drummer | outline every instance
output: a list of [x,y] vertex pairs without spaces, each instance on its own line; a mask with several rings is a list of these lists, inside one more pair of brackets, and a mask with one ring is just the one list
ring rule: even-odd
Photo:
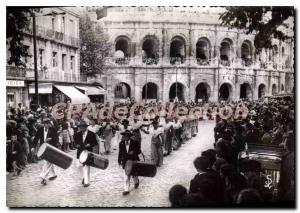
[[[33,147],[37,147],[37,144],[49,143],[51,145],[55,147],[58,147],[58,135],[56,131],[54,129],[51,124],[51,120],[46,117],[42,119],[43,126],[39,128],[37,132],[33,141]],[[50,176],[49,180],[53,180],[57,178],[57,176],[54,169],[54,165],[48,161],[44,160],[44,165],[41,173],[40,176],[42,180],[40,184],[45,185],[47,184],[46,178],[51,172],[51,178]]]
[[[94,132],[88,130],[87,128],[89,125],[87,121],[86,120],[82,120],[79,125],[79,130],[74,136],[74,143],[76,144],[77,150],[77,159],[79,160],[80,155],[83,150],[86,150],[91,152],[93,151],[93,147],[97,145],[98,144],[97,141],[96,136]],[[90,185],[89,181],[90,177],[90,166],[86,165],[84,165],[79,162],[79,166],[82,171],[82,183],[84,187],[88,187]]]
[[[140,144],[138,140],[139,140],[136,136],[132,137],[134,135],[128,130],[125,131],[120,134],[123,136],[122,139],[119,144],[118,164],[124,169],[124,188],[123,195],[127,195],[131,192],[129,192],[130,182],[130,176],[126,175],[125,168],[125,167],[127,160],[138,161],[139,161],[139,157],[137,156],[141,153],[141,149]],[[133,176],[134,188],[138,188],[139,186],[139,180],[137,176]]]

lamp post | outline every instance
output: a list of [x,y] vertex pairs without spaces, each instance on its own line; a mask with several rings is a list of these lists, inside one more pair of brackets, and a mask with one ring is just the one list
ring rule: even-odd
[[147,71],[148,63],[151,63],[152,61],[152,59],[151,58],[147,58],[146,61],[146,78],[145,93],[145,99],[147,104],[147,97],[148,89],[147,74],[148,74]]
[[37,108],[39,104],[38,87],[38,79],[37,62],[37,56],[36,33],[36,23],[35,14],[33,11],[31,14],[33,22],[33,39],[34,55],[34,72],[35,88],[35,103]]
[[177,66],[179,65],[180,59],[181,58],[177,57],[175,59],[175,71],[176,77],[175,92],[175,100],[178,100],[178,96],[177,98],[178,94],[178,90],[177,75],[177,71],[178,67]]
[[[35,103],[38,108],[39,103],[38,88],[38,78],[37,61],[37,50],[36,33],[36,17],[35,12],[31,12],[32,22],[33,26],[33,44],[34,52],[33,50],[34,58],[34,73],[35,91]],[[53,12],[52,13],[41,15],[42,16],[51,16],[60,15],[64,15],[67,13],[63,12],[59,13]]]

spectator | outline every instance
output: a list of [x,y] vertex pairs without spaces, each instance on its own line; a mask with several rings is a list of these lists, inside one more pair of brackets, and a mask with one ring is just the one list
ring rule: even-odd
[[236,203],[239,204],[248,204],[261,203],[262,201],[261,197],[259,193],[256,189],[248,188],[243,190],[238,194],[238,195]]
[[187,190],[184,186],[180,185],[175,185],[170,189],[169,194],[169,200],[171,203],[171,207],[182,207],[184,206],[184,202],[183,204],[184,199],[187,194]]

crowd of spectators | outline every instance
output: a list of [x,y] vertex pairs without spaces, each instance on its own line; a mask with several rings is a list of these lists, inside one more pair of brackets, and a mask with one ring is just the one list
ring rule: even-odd
[[[240,116],[228,116],[221,118],[217,113],[216,118],[216,125],[214,131],[215,135],[214,148],[203,151],[200,156],[195,159],[193,163],[197,173],[191,181],[188,189],[182,185],[174,185],[169,192],[169,199],[172,207],[193,207],[235,205],[245,205],[255,207],[262,205],[274,206],[276,204],[280,204],[293,205],[295,198],[295,181],[294,148],[295,144],[294,135],[294,101],[290,98],[283,99],[274,99],[267,101],[248,101],[223,104],[231,107],[234,113]],[[266,146],[274,150],[282,150],[280,176],[278,183],[272,183],[272,187],[269,187],[269,180],[261,161],[257,159],[246,158],[242,159],[240,153],[248,150],[248,146],[256,144]],[[246,116],[241,113],[235,112],[242,103],[250,110]]]

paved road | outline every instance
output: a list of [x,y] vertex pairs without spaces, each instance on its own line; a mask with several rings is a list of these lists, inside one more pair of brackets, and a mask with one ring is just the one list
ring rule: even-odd
[[[46,186],[41,186],[39,175],[43,163],[32,164],[17,178],[7,175],[7,198],[7,206],[14,207],[33,207],[37,206],[42,207],[131,207],[167,207],[170,205],[168,199],[168,190],[175,184],[181,184],[189,188],[189,181],[192,179],[196,172],[193,166],[193,160],[205,149],[212,148],[213,140],[213,128],[216,122],[210,121],[202,121],[199,125],[199,134],[182,146],[179,150],[164,158],[164,165],[158,169],[156,176],[153,178],[146,178],[140,177],[140,187],[136,189],[131,188],[130,194],[126,196],[122,196],[123,186],[123,170],[117,166],[117,139],[113,143],[113,152],[108,157],[110,161],[110,165],[106,170],[102,170],[91,168],[91,183],[90,187],[84,188],[81,184],[81,179],[74,162],[69,169],[65,170],[56,167],[57,179],[48,183]],[[142,149],[149,161],[149,154],[150,140],[144,138],[142,143]],[[75,152],[70,153],[75,157]]]

